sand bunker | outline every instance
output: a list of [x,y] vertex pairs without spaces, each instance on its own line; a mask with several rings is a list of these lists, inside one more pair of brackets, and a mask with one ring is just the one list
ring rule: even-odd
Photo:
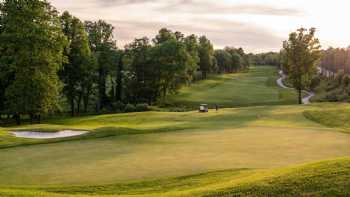
[[38,139],[47,139],[60,138],[76,136],[81,135],[88,133],[88,131],[81,131],[65,130],[61,130],[63,131],[53,132],[39,132],[27,131],[23,131],[11,132],[17,137],[25,138]]

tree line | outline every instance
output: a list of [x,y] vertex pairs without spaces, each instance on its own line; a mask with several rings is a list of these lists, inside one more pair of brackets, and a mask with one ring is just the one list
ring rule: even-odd
[[183,85],[188,85],[197,80],[206,79],[209,74],[236,72],[249,67],[249,59],[242,48],[227,47],[222,50],[215,50],[210,40],[205,36],[185,35],[178,31],[174,31],[164,28],[152,39],[145,37],[135,39],[123,49],[117,48],[116,41],[113,36],[115,27],[105,21],[83,21],[67,12],[60,13],[45,0],[6,0],[0,3],[0,114],[12,115],[20,123],[22,115],[29,115],[30,119],[40,119],[40,115],[68,109],[72,116],[82,113],[93,112],[99,113],[122,110],[128,102],[134,105],[142,103],[152,104],[175,92]]
[[322,58],[320,64],[322,74],[314,80],[314,89],[317,94],[315,100],[321,102],[350,102],[350,48],[330,48],[322,51]]
[[350,102],[350,48],[330,48],[326,50],[322,50],[319,40],[315,37],[316,29],[312,28],[308,30],[301,28],[294,32],[291,33],[288,40],[284,42],[283,47],[280,53],[280,59],[282,68],[287,75],[289,80],[298,91],[298,97],[299,103],[301,103],[302,97],[302,90],[313,90],[316,94],[314,100],[318,102],[328,101],[329,102]]
[[350,74],[350,48],[330,48],[321,52],[323,56],[320,65],[320,67],[324,68],[334,73],[337,73],[338,71],[343,72],[346,74]]
[[265,52],[267,53],[249,54],[250,61],[254,64],[257,65],[262,65],[277,66],[281,66],[281,56],[279,52]]

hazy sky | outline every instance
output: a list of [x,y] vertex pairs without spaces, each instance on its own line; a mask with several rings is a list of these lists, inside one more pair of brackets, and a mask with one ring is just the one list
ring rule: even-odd
[[350,18],[350,0],[344,0],[231,0],[50,0],[53,5],[61,11],[68,10],[74,15],[84,20],[94,20],[103,19],[116,26],[115,35],[119,46],[123,46],[135,38],[144,36],[153,37],[161,27],[165,27],[188,34],[206,35],[212,41],[216,48],[221,48],[225,46],[240,46],[251,52],[259,52],[280,49],[283,40],[287,39],[289,32],[293,31],[302,26],[306,28],[316,27],[318,31],[317,35],[320,39],[323,47],[327,48],[328,46],[343,47],[350,45],[350,26],[348,22]]

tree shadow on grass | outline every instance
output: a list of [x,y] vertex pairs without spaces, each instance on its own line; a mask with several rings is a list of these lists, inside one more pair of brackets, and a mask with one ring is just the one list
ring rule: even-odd
[[[212,112],[205,114],[194,115],[195,112],[186,113],[182,116],[177,116],[172,120],[177,124],[163,126],[156,128],[143,128],[139,129],[116,126],[106,126],[97,128],[84,135],[64,138],[50,139],[40,140],[15,138],[13,135],[9,137],[13,139],[8,139],[8,142],[0,143],[0,149],[22,146],[41,144],[46,144],[80,140],[86,140],[129,135],[148,134],[171,132],[201,131],[206,130],[215,130],[228,128],[232,129],[237,128],[243,128],[256,121],[272,116],[273,111],[279,107],[276,106],[262,106],[258,107],[242,108],[220,110],[218,113]],[[153,120],[156,125],[157,120]]]

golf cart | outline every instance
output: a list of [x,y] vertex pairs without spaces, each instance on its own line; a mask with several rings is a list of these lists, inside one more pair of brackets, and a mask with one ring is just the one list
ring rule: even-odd
[[209,111],[208,106],[207,104],[201,104],[199,110],[199,112],[203,113],[207,113]]

